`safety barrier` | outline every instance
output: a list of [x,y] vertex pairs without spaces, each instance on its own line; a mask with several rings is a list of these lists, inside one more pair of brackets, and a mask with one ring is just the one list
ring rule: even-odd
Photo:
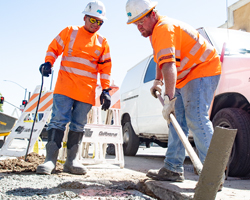
[[[113,164],[119,164],[122,169],[124,166],[123,141],[122,129],[119,122],[119,110],[114,108],[107,111],[105,123],[107,124],[87,124],[85,127],[85,134],[83,140],[82,147],[80,153],[80,161],[84,164],[108,163]],[[106,156],[106,150],[107,144],[113,144],[115,148],[115,156]],[[88,156],[89,144],[93,144],[93,154],[92,158]],[[93,113],[100,113],[100,107],[93,107]],[[95,118],[98,117],[100,120],[100,114],[96,116],[92,116]]]
[[[106,163],[113,164],[119,164],[120,168],[124,167],[123,141],[122,129],[120,125],[120,112],[119,114],[120,109],[110,109],[106,112],[102,111],[100,107],[96,107],[94,106],[88,114],[88,124],[85,125],[85,133],[83,137],[79,152],[79,159],[82,164],[89,164],[87,165],[96,164]],[[63,143],[63,148],[60,149],[58,158],[59,162],[64,163],[66,159],[67,155],[66,147],[68,131],[68,124],[64,134]],[[106,156],[106,150],[107,144],[113,144],[115,148],[115,156]],[[102,115],[104,115],[104,122],[110,124],[103,124]]]
[[52,107],[53,99],[53,91],[42,92],[37,116],[34,117],[36,109],[37,105],[40,88],[40,86],[37,86],[34,91],[34,92],[25,108],[20,117],[11,131],[0,150],[0,155],[5,156],[17,157],[24,156],[26,153],[33,123],[33,120],[35,117],[36,121],[33,130],[32,137],[30,142],[29,149],[28,153],[32,152],[34,145],[38,139],[41,132],[46,122],[50,115]]
[[[100,103],[100,97],[102,90],[101,86],[96,86],[96,99],[95,106],[92,107],[88,114],[87,119],[87,123],[85,126],[85,133],[83,137],[79,152],[78,153],[79,159],[82,164],[99,164],[104,163],[115,164],[119,164],[121,169],[124,167],[123,142],[122,129],[120,123],[120,99],[119,88],[116,86],[111,86],[112,90],[109,92],[111,96],[111,104],[110,109],[106,111],[102,111]],[[67,155],[67,145],[68,131],[69,129],[67,124],[64,134],[62,147],[59,151],[58,162],[64,163],[66,159]],[[107,144],[114,144],[115,148],[115,156],[107,156],[106,153]]]
[[[120,123],[120,101],[119,88],[116,86],[111,86],[112,90],[109,92],[111,96],[111,105],[109,110],[105,111],[101,111],[100,101],[100,97],[102,89],[100,86],[97,86],[96,91],[96,100],[95,104],[92,108],[88,114],[87,119],[87,125],[85,125],[85,134],[83,137],[79,153],[79,159],[82,164],[97,164],[104,163],[115,164],[119,164],[122,169],[124,166],[123,141],[122,129]],[[67,154],[66,147],[68,131],[68,126],[67,124],[63,140],[63,148],[60,149],[58,159],[59,162],[64,163],[66,159]],[[115,156],[107,156],[106,153],[107,144],[114,144],[115,150]]]
[[[93,164],[104,163],[119,164],[122,169],[124,167],[123,142],[122,129],[120,125],[120,100],[116,98],[119,94],[119,87],[114,87],[111,91],[111,108],[106,111],[102,111],[100,106],[93,106],[91,110],[88,114],[88,123],[85,127],[85,136],[84,134],[79,154],[79,159],[84,164]],[[20,117],[0,150],[0,155],[17,157],[24,156],[26,153],[32,127],[35,112],[37,105],[40,86],[37,86],[34,92]],[[53,91],[49,91],[45,92],[42,92],[35,125],[33,131],[28,153],[32,152],[34,146],[36,152],[38,152],[37,140],[50,116],[53,102]],[[64,135],[62,148],[59,151],[58,161],[65,162],[68,130],[68,124]],[[115,158],[106,156],[106,150],[107,144],[114,144],[115,148]],[[92,155],[89,154],[90,147],[93,147]],[[97,98],[99,98],[98,92],[99,88],[97,88]],[[20,140],[24,141],[20,146]]]

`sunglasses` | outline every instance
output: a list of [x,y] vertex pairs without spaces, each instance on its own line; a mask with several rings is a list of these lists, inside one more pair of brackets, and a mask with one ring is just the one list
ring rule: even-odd
[[139,25],[143,25],[143,24],[145,20],[145,18],[149,17],[151,15],[152,11],[149,12],[149,13],[139,20],[133,23],[134,25],[138,26]]
[[105,21],[95,19],[95,18],[88,16],[89,18],[89,20],[92,24],[97,23],[98,26],[101,26],[104,22]]

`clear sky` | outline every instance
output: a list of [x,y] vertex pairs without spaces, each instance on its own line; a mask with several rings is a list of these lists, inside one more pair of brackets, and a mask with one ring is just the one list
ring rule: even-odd
[[[82,12],[89,1],[83,0],[16,0],[0,1],[0,23],[1,27],[0,36],[0,92],[5,98],[5,100],[18,107],[20,106],[25,94],[25,89],[32,94],[36,86],[41,84],[41,76],[39,71],[39,67],[44,61],[46,51],[48,46],[61,30],[70,25],[83,25],[83,16]],[[111,51],[111,57],[113,65],[112,70],[112,79],[116,85],[120,86],[125,75],[128,70],[147,56],[152,54],[152,49],[148,38],[143,38],[140,34],[135,25],[126,25],[127,19],[125,7],[127,0],[102,0],[106,8],[107,19],[99,31],[108,40]],[[165,0],[158,0],[158,4],[156,7],[160,15],[165,15],[185,22],[196,28],[206,26],[213,27],[217,27],[225,23],[227,19],[226,6],[234,4],[237,0],[219,0],[177,0],[173,1]],[[54,88],[60,63],[60,56],[54,65],[54,75],[52,89]],[[4,103],[3,107],[4,113],[12,115],[15,108],[7,103]],[[50,89],[51,78],[44,78],[44,85],[47,91]]]

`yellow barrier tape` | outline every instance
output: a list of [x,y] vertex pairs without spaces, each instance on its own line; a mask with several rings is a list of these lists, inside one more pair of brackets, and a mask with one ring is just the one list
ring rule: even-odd
[[32,120],[24,120],[24,122],[30,123],[34,121]]
[[5,132],[7,133],[0,133],[0,136],[7,136],[11,133],[9,132]]
[[41,149],[44,149],[45,147],[45,146],[40,136],[38,139],[38,141],[42,142],[41,143],[41,147],[42,145]]
[[95,158],[95,147],[93,150],[93,154],[92,158]]
[[41,144],[41,149],[40,147],[41,150],[45,148],[45,146],[40,136],[37,141],[35,143],[33,148],[33,152],[37,153],[38,155],[39,153],[39,143],[38,143],[40,140]]
[[35,153],[39,154],[39,151],[38,140],[37,140],[34,145],[33,149],[33,153],[34,151]]

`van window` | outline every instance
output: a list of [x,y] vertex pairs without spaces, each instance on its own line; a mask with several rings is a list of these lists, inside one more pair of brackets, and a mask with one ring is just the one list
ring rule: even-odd
[[147,69],[144,79],[144,83],[146,83],[155,79],[156,75],[156,63],[155,63],[153,58],[152,58]]

